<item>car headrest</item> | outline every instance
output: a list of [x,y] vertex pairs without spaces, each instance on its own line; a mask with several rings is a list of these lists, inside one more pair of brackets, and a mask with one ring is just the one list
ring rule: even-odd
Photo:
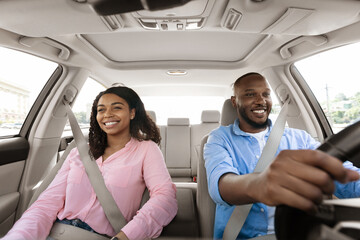
[[206,123],[219,123],[220,119],[220,112],[216,110],[204,110],[203,112],[202,110],[201,121],[201,122]]
[[155,111],[148,110],[150,111],[146,111],[150,118],[156,123],[156,115]]
[[170,126],[189,126],[190,124],[189,118],[168,118],[167,125]]
[[226,126],[234,123],[235,119],[237,119],[237,114],[236,110],[233,106],[231,100],[232,99],[228,99],[224,102],[221,115],[221,119],[220,124],[224,126]]

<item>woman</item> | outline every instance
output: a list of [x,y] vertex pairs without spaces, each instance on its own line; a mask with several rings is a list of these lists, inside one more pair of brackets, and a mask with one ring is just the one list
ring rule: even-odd
[[[90,149],[104,178],[105,183],[123,215],[128,222],[119,233],[115,232],[108,221],[88,179],[77,149],[72,150],[53,181],[49,186],[15,224],[4,239],[45,239],[48,235],[55,220],[67,224],[80,223],[81,228],[111,237],[115,236],[119,239],[138,239],[153,238],[159,236],[163,227],[173,219],[177,212],[176,189],[169,175],[160,150],[157,145],[160,141],[159,131],[155,124],[147,114],[140,98],[132,89],[125,87],[112,87],[99,94],[94,101],[91,114],[89,140]],[[150,198],[146,204],[139,210],[140,203],[145,187],[149,190]]]

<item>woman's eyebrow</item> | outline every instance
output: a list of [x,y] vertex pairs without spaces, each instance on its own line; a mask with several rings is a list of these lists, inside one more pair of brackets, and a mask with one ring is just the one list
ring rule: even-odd
[[[124,103],[120,102],[113,102],[115,103],[111,103],[111,105],[115,105],[119,104],[122,105],[126,105]],[[98,104],[97,107],[103,107],[106,105],[102,104]]]
[[110,105],[114,105],[118,104],[125,105],[124,103],[120,102],[115,102]]

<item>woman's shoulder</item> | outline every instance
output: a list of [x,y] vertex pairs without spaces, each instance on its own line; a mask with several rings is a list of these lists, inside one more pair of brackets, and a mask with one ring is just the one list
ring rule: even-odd
[[70,163],[73,162],[81,162],[80,154],[78,148],[76,147],[74,147],[69,153],[66,160],[70,162]]
[[158,147],[158,146],[154,141],[150,140],[140,140],[134,139],[134,143],[139,147],[150,148]]

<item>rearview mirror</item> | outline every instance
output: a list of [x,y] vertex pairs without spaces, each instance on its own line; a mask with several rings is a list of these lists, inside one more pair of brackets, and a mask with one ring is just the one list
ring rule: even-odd
[[111,15],[130,12],[141,10],[147,10],[152,11],[165,9],[180,6],[185,4],[192,0],[88,0],[87,2],[92,5],[95,11],[100,15]]

